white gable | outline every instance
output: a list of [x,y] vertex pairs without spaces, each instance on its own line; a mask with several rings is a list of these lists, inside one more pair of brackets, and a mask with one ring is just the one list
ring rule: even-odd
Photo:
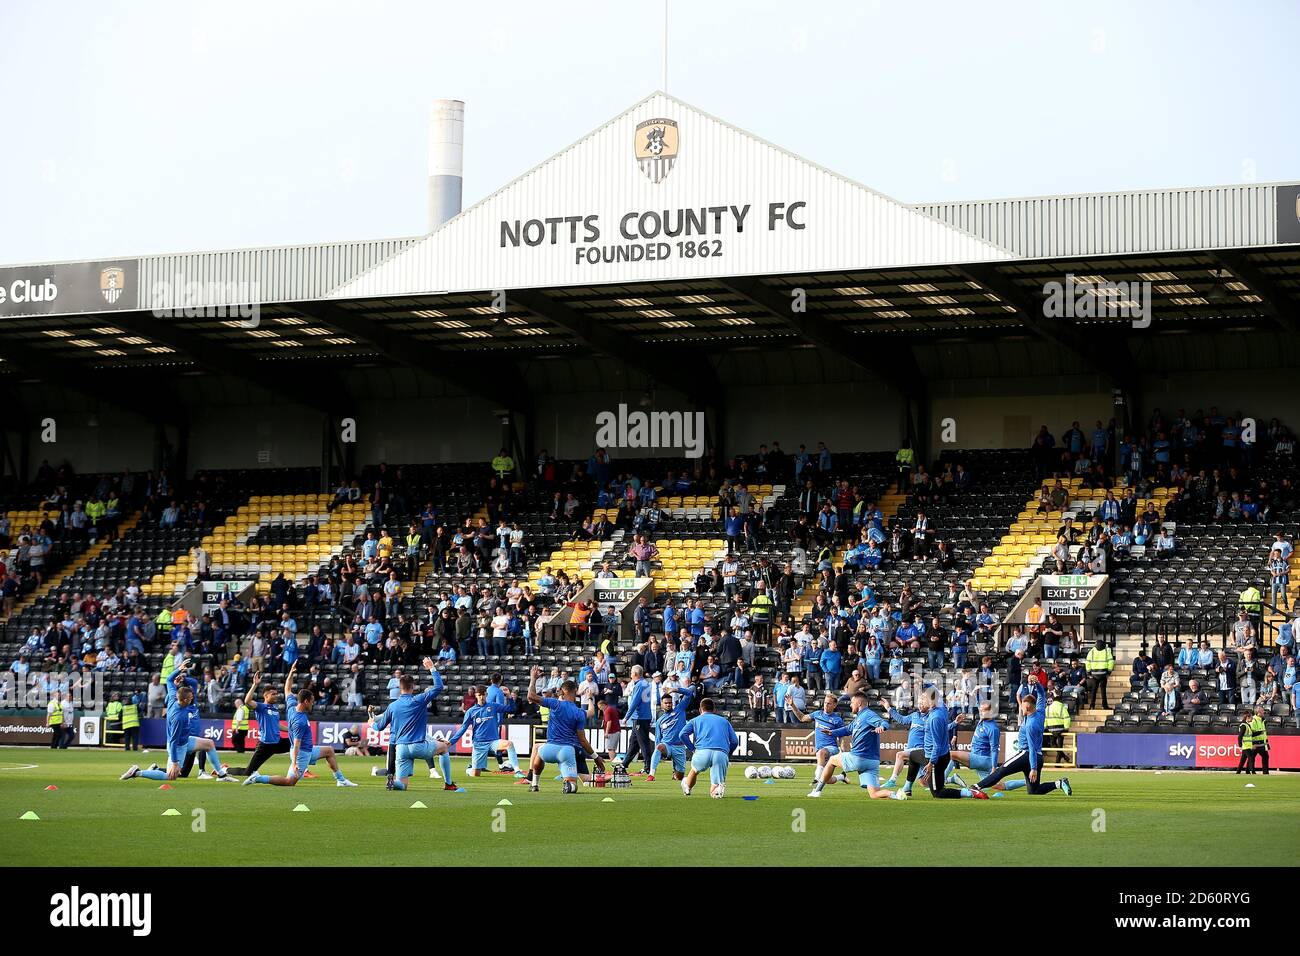
[[[335,297],[474,291],[911,266],[1012,258],[1009,252],[804,160],[658,92],[443,225],[438,230],[333,292]],[[652,129],[664,131],[662,156],[676,148],[676,158],[638,161]],[[641,127],[647,120],[669,121]]]

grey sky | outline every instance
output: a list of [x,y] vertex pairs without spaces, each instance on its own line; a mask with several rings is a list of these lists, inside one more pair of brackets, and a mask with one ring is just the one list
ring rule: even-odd
[[[262,2],[186,3],[4,0],[0,7],[0,109],[5,131],[0,158],[0,263],[420,234],[425,229],[428,103],[441,95],[467,100],[466,205],[479,199],[660,86],[662,0],[627,3]],[[763,3],[671,0],[668,93],[904,202],[1300,179],[1300,140],[1294,96],[1300,85],[1300,4],[1293,2],[967,2]]]

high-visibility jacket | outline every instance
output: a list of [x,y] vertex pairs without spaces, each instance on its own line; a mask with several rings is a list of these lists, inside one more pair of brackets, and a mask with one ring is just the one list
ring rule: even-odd
[[115,730],[120,729],[122,720],[123,709],[123,704],[119,701],[110,701],[105,708],[105,717],[109,729]]
[[1239,605],[1247,610],[1248,613],[1257,614],[1261,612],[1262,608],[1262,594],[1259,589],[1252,585],[1241,592],[1239,596]]
[[1071,717],[1067,706],[1061,700],[1054,700],[1047,707],[1045,722],[1046,731],[1068,731],[1071,724]]
[[577,605],[572,608],[571,620],[572,625],[585,625],[591,614],[591,608],[584,607],[581,605]]
[[93,521],[97,521],[104,517],[106,510],[106,505],[101,502],[96,500],[92,500],[86,504],[85,511],[88,517]]
[[504,455],[499,455],[494,457],[491,464],[493,470],[498,476],[503,479],[513,472],[515,467],[512,456]]
[[247,732],[249,728],[248,709],[241,700],[236,709],[232,719],[232,730],[236,732]]
[[173,616],[172,611],[168,608],[164,607],[158,613],[155,618],[155,627],[157,632],[162,633],[166,633],[171,630],[173,623]]
[[122,730],[136,728],[140,726],[140,716],[138,706],[133,699],[122,706]]
[[1248,751],[1253,750],[1253,718],[1244,718],[1239,722],[1238,729],[1238,738],[1240,748],[1244,751]]
[[413,557],[418,555],[423,538],[419,533],[409,533],[406,538],[407,553],[408,557]]
[[61,726],[63,722],[63,713],[62,702],[56,698],[50,702],[48,709],[47,724],[52,727]]
[[1257,715],[1251,719],[1251,734],[1253,749],[1258,750],[1264,750],[1268,748],[1268,735],[1264,719]]
[[1113,671],[1115,666],[1115,657],[1113,652],[1107,645],[1100,649],[1094,646],[1088,653],[1085,660],[1085,667],[1088,675],[1101,676],[1107,675]]
[[911,468],[914,463],[915,457],[914,450],[909,447],[905,448],[900,448],[896,455],[896,462],[899,466]]
[[766,623],[771,621],[775,605],[771,598],[765,593],[759,593],[751,600],[750,607],[751,616],[755,623]]

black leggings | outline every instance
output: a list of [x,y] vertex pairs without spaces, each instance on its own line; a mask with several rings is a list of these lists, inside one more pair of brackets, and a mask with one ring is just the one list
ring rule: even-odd
[[625,759],[625,764],[630,768],[633,760],[638,756],[644,761],[644,772],[649,773],[651,757],[653,750],[650,739],[650,730],[651,722],[647,720],[634,720],[632,724],[632,733]]
[[[960,798],[961,794],[959,790],[946,787],[945,782],[946,773],[950,760],[950,754],[941,754],[934,759],[928,786],[933,797],[940,798]],[[922,750],[914,750],[909,758],[908,777],[909,783],[913,782],[920,771],[927,762]]]
[[255,749],[247,768],[228,767],[228,772],[235,775],[248,776],[255,774],[262,765],[271,757],[278,754],[288,754],[292,748],[290,738],[286,735],[281,737],[279,741],[273,744],[259,743]]
[[1029,794],[1038,795],[1049,793],[1057,789],[1055,781],[1049,784],[1041,780],[1043,765],[1041,751],[1039,755],[1039,779],[1036,783],[1028,778],[1031,768],[1028,752],[1022,752],[1006,761],[978,783],[979,789],[987,789],[994,786],[1003,779],[1016,773],[1023,773],[1026,779],[1026,789]]

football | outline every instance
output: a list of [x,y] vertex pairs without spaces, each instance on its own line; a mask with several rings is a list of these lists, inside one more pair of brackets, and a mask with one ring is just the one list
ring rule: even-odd
[[754,779],[758,778],[759,774],[758,768],[753,766],[749,766],[744,769],[744,774],[747,779]]
[[758,768],[758,777],[765,779],[772,777],[773,774],[771,766],[763,765]]

